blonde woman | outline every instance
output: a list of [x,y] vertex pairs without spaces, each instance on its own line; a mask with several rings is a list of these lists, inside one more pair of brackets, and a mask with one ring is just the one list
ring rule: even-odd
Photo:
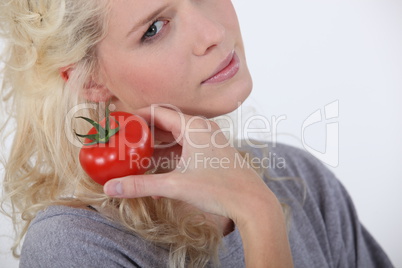
[[[20,262],[21,267],[327,267],[392,267],[387,256],[359,222],[348,194],[336,178],[315,159],[299,150],[283,145],[273,147],[266,143],[250,144],[234,148],[217,124],[208,119],[231,112],[247,98],[252,87],[237,18],[230,0],[176,0],[158,1],[136,0],[6,0],[0,6],[2,33],[9,46],[5,53],[3,96],[12,109],[11,116],[15,119],[16,128],[12,150],[5,166],[4,188],[7,202],[12,205],[12,217],[19,231],[13,252],[18,255],[18,245],[22,244]],[[166,169],[156,165],[152,173],[112,179],[103,186],[91,180],[83,171],[78,161],[79,147],[71,135],[88,131],[88,122],[71,118],[78,114],[98,120],[97,115],[103,112],[105,102],[114,109],[140,115],[155,129],[155,144],[154,161],[169,156],[180,161]],[[172,146],[156,146],[168,143]],[[293,178],[287,180],[269,178]]]

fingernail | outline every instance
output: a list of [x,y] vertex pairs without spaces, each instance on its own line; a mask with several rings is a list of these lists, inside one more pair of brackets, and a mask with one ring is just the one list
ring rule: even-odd
[[105,189],[104,190],[107,195],[112,196],[119,196],[123,194],[123,192],[122,183],[119,181],[110,181],[105,185]]

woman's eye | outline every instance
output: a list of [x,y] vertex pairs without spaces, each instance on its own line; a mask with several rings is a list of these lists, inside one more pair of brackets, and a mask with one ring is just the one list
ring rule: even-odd
[[145,33],[144,36],[145,40],[147,38],[151,38],[158,34],[166,23],[165,21],[155,21],[148,29]]

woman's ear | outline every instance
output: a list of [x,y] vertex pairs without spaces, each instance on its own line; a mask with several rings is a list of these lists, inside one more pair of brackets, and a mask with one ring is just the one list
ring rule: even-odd
[[[92,76],[87,83],[85,83],[80,92],[80,96],[89,101],[94,102],[105,102],[109,100],[113,95],[108,88],[100,83],[96,82]],[[77,67],[73,64],[60,68],[59,70],[61,78],[67,83],[72,78],[73,81],[79,80],[80,74],[79,67]]]
[[72,70],[73,70],[73,66],[75,65],[71,64],[70,65],[60,68],[59,71],[61,78],[66,82],[68,81]]

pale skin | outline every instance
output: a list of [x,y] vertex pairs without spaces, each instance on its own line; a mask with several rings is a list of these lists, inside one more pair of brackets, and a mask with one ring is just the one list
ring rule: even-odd
[[[149,196],[177,199],[204,211],[210,217],[215,217],[223,230],[228,230],[233,223],[237,226],[242,237],[247,267],[293,267],[292,259],[282,209],[276,197],[250,166],[233,166],[229,169],[200,167],[193,161],[195,154],[201,154],[205,157],[223,159],[229,159],[229,163],[233,163],[237,151],[229,146],[218,147],[213,144],[228,144],[226,139],[216,124],[206,118],[222,115],[236,109],[239,102],[243,102],[250,93],[252,84],[245,57],[243,44],[235,11],[230,0],[167,0],[163,1],[135,0],[114,0],[112,6],[108,35],[98,46],[101,69],[93,84],[97,86],[89,89],[83,94],[94,101],[109,97],[118,110],[130,112],[140,115],[150,123],[153,115],[154,124],[158,131],[155,139],[164,142],[175,140],[178,144],[170,149],[178,151],[184,161],[189,160],[190,165],[185,171],[180,165],[168,173],[132,176],[111,180],[104,187],[105,193],[111,196],[130,198]],[[239,68],[235,75],[221,81],[210,83],[203,82],[211,76],[220,64],[233,52],[238,56]],[[150,105],[160,103],[168,103],[180,109],[182,113],[164,108],[156,108],[152,114]],[[155,16],[146,20],[144,26],[139,22],[159,9]],[[191,132],[192,128],[206,130],[201,132]],[[66,68],[65,72],[74,72],[74,67]],[[195,146],[200,144],[209,146]]]

